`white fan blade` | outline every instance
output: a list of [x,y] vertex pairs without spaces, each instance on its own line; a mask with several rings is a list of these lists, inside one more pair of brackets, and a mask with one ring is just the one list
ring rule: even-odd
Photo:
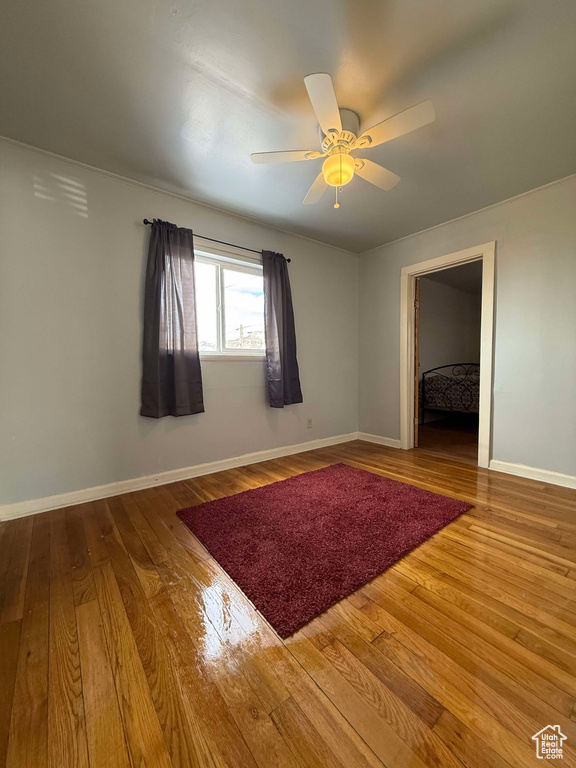
[[314,159],[321,156],[321,153],[316,151],[296,150],[290,150],[288,151],[279,151],[256,153],[251,153],[251,158],[253,162],[258,164],[300,161]]
[[330,75],[325,73],[319,73],[306,76],[304,80],[314,112],[324,134],[326,134],[331,130],[342,131],[342,125],[337,101],[332,80]]
[[328,186],[324,179],[322,171],[320,172],[314,181],[303,201],[303,204],[313,204],[319,201]]
[[360,144],[365,137],[369,137],[370,141],[366,146],[375,146],[401,136],[432,122],[435,118],[435,111],[431,101],[425,101],[413,107],[409,108],[363,132],[358,141]]
[[400,177],[379,165],[367,159],[357,159],[354,173],[372,184],[386,191],[391,190],[400,181]]

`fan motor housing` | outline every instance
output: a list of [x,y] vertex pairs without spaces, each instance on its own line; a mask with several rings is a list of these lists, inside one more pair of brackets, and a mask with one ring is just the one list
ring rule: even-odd
[[[342,133],[349,133],[353,134],[353,138],[346,137],[349,142],[359,135],[360,123],[359,115],[352,110],[344,108],[339,109],[342,125]],[[320,141],[323,142],[327,137],[319,126],[319,133]]]

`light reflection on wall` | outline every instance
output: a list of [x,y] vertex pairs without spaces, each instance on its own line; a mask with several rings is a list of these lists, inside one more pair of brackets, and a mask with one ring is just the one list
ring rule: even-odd
[[40,199],[52,202],[56,204],[64,205],[71,208],[73,213],[83,218],[88,218],[88,205],[86,188],[84,184],[78,180],[72,177],[50,172],[46,176],[33,175],[33,186],[34,196]]

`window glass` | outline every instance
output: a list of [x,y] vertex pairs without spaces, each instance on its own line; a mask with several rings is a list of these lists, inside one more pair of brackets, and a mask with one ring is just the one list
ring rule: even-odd
[[222,354],[232,357],[240,354],[261,356],[265,350],[263,279],[261,267],[240,263],[236,265],[207,253],[197,254],[195,262],[196,306],[199,351],[205,355]]
[[198,334],[198,347],[200,352],[218,352],[218,344],[217,266],[203,262],[195,261],[195,275],[196,307]]
[[223,267],[223,295],[225,326],[224,341],[226,350],[241,349],[265,350],[264,336],[264,311],[263,280],[262,275],[235,270]]

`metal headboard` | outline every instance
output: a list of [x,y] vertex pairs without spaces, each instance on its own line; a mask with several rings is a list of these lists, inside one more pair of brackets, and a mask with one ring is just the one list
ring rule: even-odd
[[[472,399],[468,400],[468,407],[466,404],[466,400],[462,401],[461,394],[466,391],[466,384],[476,385],[479,383],[480,371],[480,367],[479,363],[459,363],[435,367],[427,371],[422,374],[421,393],[421,398],[422,420],[424,420],[426,408],[426,379],[432,377],[441,377],[449,381],[453,381],[458,384],[458,393],[460,401],[459,406],[455,409],[448,396],[441,410],[465,412],[467,411],[471,412]],[[445,371],[445,373],[440,373],[440,371]],[[464,389],[461,384],[465,385]]]

